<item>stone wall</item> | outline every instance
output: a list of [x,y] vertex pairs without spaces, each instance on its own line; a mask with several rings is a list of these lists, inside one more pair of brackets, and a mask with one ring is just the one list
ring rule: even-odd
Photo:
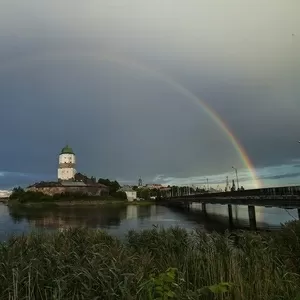
[[58,186],[46,187],[48,186],[42,187],[38,187],[32,186],[27,189],[27,191],[40,192],[44,193],[44,194],[52,196],[56,194],[69,193],[80,193],[85,194],[89,196],[104,196],[108,195],[109,191],[110,190],[106,187],[102,186],[98,186],[94,185],[96,186]]

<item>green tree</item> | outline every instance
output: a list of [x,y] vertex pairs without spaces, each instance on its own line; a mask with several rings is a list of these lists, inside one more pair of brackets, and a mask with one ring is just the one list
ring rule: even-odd
[[113,193],[112,192],[111,196],[118,199],[126,200],[127,198],[127,196],[125,192],[121,191],[118,191]]
[[76,173],[74,177],[75,181],[87,183],[89,179],[87,176],[81,173]]
[[98,183],[106,185],[108,188],[109,186],[109,194],[111,195],[117,192],[118,188],[119,190],[121,186],[120,185],[115,179],[115,181],[111,181],[108,179],[99,178],[98,181]]
[[150,200],[150,191],[148,189],[144,189],[142,192],[142,198],[146,200]]

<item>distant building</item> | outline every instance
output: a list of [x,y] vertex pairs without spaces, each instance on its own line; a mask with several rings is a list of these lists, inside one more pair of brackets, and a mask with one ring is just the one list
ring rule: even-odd
[[127,199],[130,203],[131,202],[137,199],[137,192],[135,191],[130,187],[125,186],[121,188],[117,191],[120,192],[118,191],[124,192],[126,193]]
[[142,179],[140,178],[139,177],[138,183],[138,187],[142,187],[143,185]]
[[0,198],[9,198],[10,194],[11,196],[12,191],[4,190],[0,190]]
[[144,187],[150,189],[159,189],[164,188],[164,186],[160,184],[148,184]]
[[59,156],[58,177],[59,182],[60,181],[73,181],[76,173],[75,164],[76,166],[76,159],[75,154],[72,149],[72,148],[67,145],[61,150],[61,152]]

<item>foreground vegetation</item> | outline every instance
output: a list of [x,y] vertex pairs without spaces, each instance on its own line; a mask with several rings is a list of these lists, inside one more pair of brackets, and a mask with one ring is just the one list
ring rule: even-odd
[[199,232],[189,233],[183,229],[176,228],[165,230],[154,229],[141,232],[129,232],[125,239],[121,241],[101,231],[84,229],[74,229],[62,232],[37,234],[33,233],[28,236],[12,238],[7,242],[0,245],[0,295],[1,299],[140,299],[144,300],[163,299],[245,299],[260,300],[276,299],[295,300],[300,290],[300,223],[292,222],[279,232],[260,234],[245,232],[221,235],[216,233],[210,234]]

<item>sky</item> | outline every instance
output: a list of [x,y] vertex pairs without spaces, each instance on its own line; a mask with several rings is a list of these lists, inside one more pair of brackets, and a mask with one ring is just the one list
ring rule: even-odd
[[246,165],[224,130],[205,110],[205,104],[219,116],[246,151],[263,186],[300,184],[300,84],[300,36],[299,1],[255,0],[248,1],[186,0],[145,1],[141,0],[65,0],[61,1],[17,0],[0,0],[0,190],[43,180],[55,180],[57,175],[58,153],[67,142],[77,154],[77,170],[88,175],[116,179],[124,183],[136,183],[140,175],[145,182],[151,183],[204,185],[207,177],[211,185],[223,187],[227,176],[231,180],[236,178],[232,166],[237,168],[241,183],[247,188],[255,187]]

